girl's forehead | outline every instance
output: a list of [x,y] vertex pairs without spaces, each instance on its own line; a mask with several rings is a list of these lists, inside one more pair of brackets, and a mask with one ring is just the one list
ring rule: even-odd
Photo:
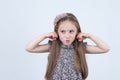
[[76,29],[77,30],[76,26],[70,21],[64,21],[60,23],[59,26],[58,30],[61,29],[59,30],[64,29],[66,29],[64,30],[69,29]]

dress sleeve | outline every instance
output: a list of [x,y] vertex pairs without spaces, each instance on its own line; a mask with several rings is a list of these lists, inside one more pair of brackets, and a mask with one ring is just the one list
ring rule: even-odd
[[87,42],[83,42],[84,50],[86,51]]
[[49,47],[49,51],[50,51],[52,43],[52,41],[50,40],[48,41]]
[[[48,41],[49,47],[49,51],[50,51],[52,43],[52,41],[50,40]],[[48,59],[49,61],[50,54],[48,55]]]

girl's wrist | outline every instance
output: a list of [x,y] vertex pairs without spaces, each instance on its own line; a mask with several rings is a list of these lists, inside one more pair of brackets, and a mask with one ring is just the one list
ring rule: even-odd
[[95,36],[93,34],[89,34],[88,37],[89,39],[93,39]]
[[47,36],[47,35],[48,34],[44,34],[42,35],[43,39],[49,38]]
[[87,38],[91,38],[91,34],[89,33],[87,33]]

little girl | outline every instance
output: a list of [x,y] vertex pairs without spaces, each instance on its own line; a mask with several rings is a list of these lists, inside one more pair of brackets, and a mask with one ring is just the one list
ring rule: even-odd
[[[88,69],[86,60],[85,55],[85,53],[91,54],[93,53],[97,54],[98,53],[105,53],[109,51],[109,46],[100,39],[97,37],[91,34],[87,33],[82,33],[80,27],[79,23],[77,19],[73,14],[69,13],[64,13],[59,15],[55,18],[54,25],[54,32],[49,33],[45,34],[42,35],[37,38],[31,42],[26,46],[26,50],[29,52],[35,53],[39,53],[50,52],[49,56],[48,57],[48,62],[46,74],[45,76],[46,80],[84,80],[87,78],[88,74]],[[96,45],[89,45],[86,43],[82,41],[86,39],[89,39],[93,41]],[[53,39],[48,42],[49,43],[44,44],[40,44],[45,38],[48,38]]]

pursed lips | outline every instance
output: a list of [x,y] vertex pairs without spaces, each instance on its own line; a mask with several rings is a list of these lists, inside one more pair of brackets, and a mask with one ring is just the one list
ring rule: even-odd
[[71,42],[69,41],[71,40],[66,40],[67,43]]

